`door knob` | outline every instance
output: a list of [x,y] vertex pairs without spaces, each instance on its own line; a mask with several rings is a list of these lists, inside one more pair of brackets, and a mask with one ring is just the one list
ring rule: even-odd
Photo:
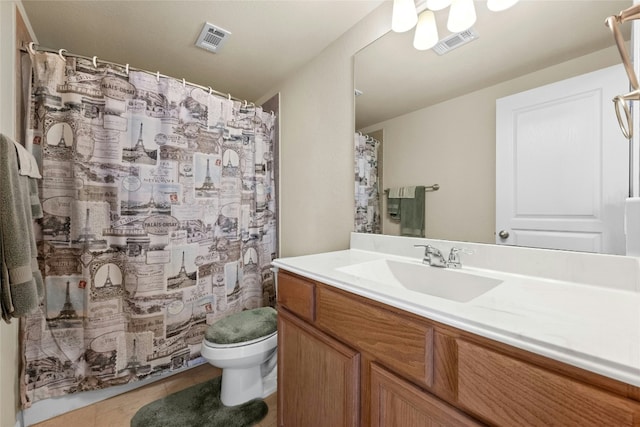
[[509,236],[509,232],[505,230],[501,230],[498,234],[498,236],[502,239],[507,239]]

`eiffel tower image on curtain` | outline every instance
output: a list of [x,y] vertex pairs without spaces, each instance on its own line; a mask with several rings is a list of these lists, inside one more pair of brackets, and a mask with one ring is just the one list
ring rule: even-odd
[[182,255],[182,261],[180,269],[177,275],[168,278],[167,283],[167,289],[178,289],[195,285],[197,276],[195,271],[188,273],[185,266],[185,254],[183,250]]
[[139,135],[134,146],[130,148],[128,147],[123,148],[122,153],[122,160],[126,162],[150,165],[155,165],[157,162],[157,157],[158,149],[151,150],[145,147],[143,137],[143,123],[140,123]]
[[71,299],[70,288],[70,281],[67,279],[65,290],[65,299],[62,307],[57,316],[48,319],[52,328],[71,328],[80,326],[82,323],[82,318],[78,313]]

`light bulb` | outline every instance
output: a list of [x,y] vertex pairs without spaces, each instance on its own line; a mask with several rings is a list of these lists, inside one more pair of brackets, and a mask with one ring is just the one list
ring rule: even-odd
[[451,4],[451,0],[426,0],[426,7],[432,11],[436,11],[444,9],[450,5]]
[[448,30],[454,33],[458,33],[468,29],[476,22],[476,14],[473,0],[453,0],[450,8],[447,25]]
[[487,3],[487,8],[492,11],[496,12],[505,10],[511,7],[516,4],[519,0],[488,0]]
[[406,32],[415,26],[418,20],[417,13],[414,0],[394,0],[393,4],[392,21],[392,30],[395,32]]
[[434,13],[430,10],[425,10],[420,14],[415,32],[413,44],[414,48],[421,50],[426,50],[431,48],[436,45],[439,39],[438,36],[437,27]]

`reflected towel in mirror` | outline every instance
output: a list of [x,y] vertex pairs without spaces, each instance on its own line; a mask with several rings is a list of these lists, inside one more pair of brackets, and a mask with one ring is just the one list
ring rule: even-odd
[[409,187],[391,188],[388,193],[387,206],[387,212],[392,220],[400,220],[400,235],[404,236],[421,237],[425,237],[425,186],[411,186]]
[[416,191],[416,186],[406,186],[404,187],[398,187],[389,189],[388,198],[407,198],[414,199]]

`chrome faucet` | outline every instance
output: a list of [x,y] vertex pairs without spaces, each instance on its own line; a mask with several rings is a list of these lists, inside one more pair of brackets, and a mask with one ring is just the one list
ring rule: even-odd
[[468,254],[472,254],[474,252],[465,248],[460,248],[452,247],[449,254],[447,262],[447,267],[457,268],[461,268],[462,264],[461,263],[459,254],[460,252]]
[[439,249],[431,245],[414,245],[414,247],[424,247],[425,249],[423,260],[423,263],[436,267],[442,267],[461,268],[462,266],[460,259],[459,253],[471,254],[474,252],[468,249],[452,247],[447,260],[445,260],[444,256]]
[[441,251],[435,247],[431,245],[414,245],[414,247],[424,247],[425,249],[423,260],[423,263],[436,267],[446,267],[447,263]]

